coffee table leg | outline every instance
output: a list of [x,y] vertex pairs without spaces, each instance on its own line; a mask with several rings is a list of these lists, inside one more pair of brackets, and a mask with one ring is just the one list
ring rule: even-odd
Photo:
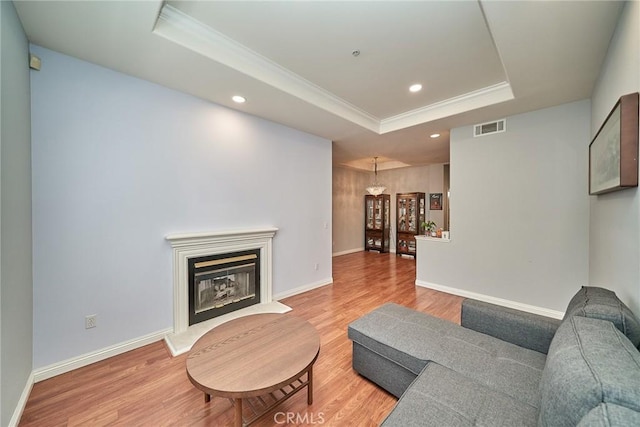
[[313,367],[312,365],[309,369],[308,374],[308,386],[307,384],[308,390],[308,405],[311,405],[313,402]]
[[206,403],[210,402],[211,398],[210,394],[204,393],[204,399],[205,403]]
[[237,398],[234,403],[235,409],[235,427],[242,427],[243,425],[242,410],[242,399]]

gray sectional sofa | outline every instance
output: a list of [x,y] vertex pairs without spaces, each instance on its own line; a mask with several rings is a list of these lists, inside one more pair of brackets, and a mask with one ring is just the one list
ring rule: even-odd
[[383,422],[383,426],[564,426],[640,426],[640,322],[613,292],[601,288],[583,287],[570,301],[562,321],[469,299],[462,304],[461,326],[393,303],[386,304],[349,324],[348,335],[353,343],[353,369],[401,399]]

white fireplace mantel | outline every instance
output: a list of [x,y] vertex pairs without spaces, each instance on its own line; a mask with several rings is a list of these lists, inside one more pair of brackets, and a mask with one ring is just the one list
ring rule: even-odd
[[242,229],[180,234],[174,234],[166,236],[166,240],[170,241],[173,248],[180,248],[198,246],[216,245],[234,242],[245,242],[257,240],[262,240],[266,239],[271,240],[274,236],[278,229],[274,227],[266,227],[268,228],[248,229]]
[[272,240],[278,229],[274,227],[263,227],[265,228],[229,230],[182,234],[174,234],[166,236],[173,249],[174,326],[173,336],[183,334],[194,327],[189,327],[188,320],[188,258],[221,254],[254,249],[260,249],[260,305],[272,304]]

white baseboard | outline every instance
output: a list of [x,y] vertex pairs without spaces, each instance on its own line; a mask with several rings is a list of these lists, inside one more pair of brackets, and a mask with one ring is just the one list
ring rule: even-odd
[[332,257],[336,257],[338,256],[345,255],[353,253],[360,252],[364,251],[364,247],[359,247],[361,248],[357,248],[343,251],[339,252],[336,252],[332,254]]
[[169,328],[156,332],[95,351],[75,357],[34,370],[33,374],[35,382],[43,381],[47,379],[91,364],[138,348],[152,343],[164,339],[165,335],[173,331]]
[[[364,247],[338,252],[332,253],[332,257],[336,257],[353,253],[359,252],[363,252],[365,251]],[[396,253],[395,247],[391,249],[389,249],[388,253]]]
[[[92,352],[88,353],[40,368],[33,371],[34,382],[39,382],[53,377],[126,352],[163,339],[168,335],[173,333],[173,329],[169,328],[137,338]],[[326,279],[273,295],[272,300],[275,301],[311,290],[320,287],[328,285],[333,283],[333,278],[331,277]]]
[[302,293],[324,286],[329,285],[333,283],[333,279],[332,277],[325,279],[320,281],[299,287],[281,293],[275,294],[272,297],[273,300],[276,301],[289,297]]
[[26,406],[27,401],[33,386],[34,382],[34,375],[33,370],[28,378],[24,389],[17,404],[13,414],[9,422],[8,427],[16,427],[20,420]]
[[423,281],[416,280],[415,285],[460,296],[474,299],[502,306],[540,315],[557,319],[561,319],[565,316],[563,312],[548,309],[495,297],[456,288],[445,286]]

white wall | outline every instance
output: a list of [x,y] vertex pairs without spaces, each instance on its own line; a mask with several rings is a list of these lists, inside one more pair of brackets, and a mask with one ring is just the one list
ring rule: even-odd
[[14,417],[19,417],[24,403],[23,392],[29,392],[32,367],[32,267],[30,129],[28,43],[12,2],[2,1],[0,5],[1,29],[1,96],[0,189],[0,272],[0,425],[5,426],[17,421]]
[[451,130],[451,243],[421,242],[418,248],[417,282],[442,286],[555,311],[564,311],[569,299],[580,287],[588,282],[588,228],[587,157],[585,141],[589,140],[589,101],[581,101],[507,118],[507,132],[476,138],[472,138],[472,125]]
[[[613,290],[640,316],[640,197],[637,187],[603,195],[591,196],[590,211],[590,283],[595,286],[602,286]],[[640,2],[633,1],[626,4],[611,42],[596,85],[592,94],[591,125],[591,136],[593,137],[621,95],[640,91]]]
[[[220,106],[33,45],[32,50],[42,58],[42,71],[32,74],[32,91],[34,291],[34,367],[39,368],[79,355],[172,327],[172,273],[171,248],[164,236],[175,233],[272,226],[280,228],[274,239],[274,294],[288,293],[297,288],[331,281],[331,145],[329,141]],[[97,313],[97,329],[84,329],[84,317]]]

